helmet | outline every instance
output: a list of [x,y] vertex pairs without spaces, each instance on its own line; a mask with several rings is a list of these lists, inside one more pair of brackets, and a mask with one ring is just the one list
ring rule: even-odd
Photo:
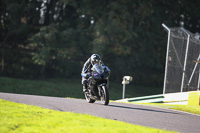
[[100,63],[101,59],[99,55],[97,54],[92,54],[91,57],[91,64],[94,65],[96,63]]

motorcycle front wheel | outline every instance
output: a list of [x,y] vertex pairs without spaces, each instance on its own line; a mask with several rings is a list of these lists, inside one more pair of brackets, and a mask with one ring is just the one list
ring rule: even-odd
[[107,87],[108,86],[102,86],[102,92],[101,101],[104,105],[108,105],[109,103],[109,93]]
[[86,100],[88,103],[94,103],[96,100],[91,99],[91,97],[88,92],[84,92]]

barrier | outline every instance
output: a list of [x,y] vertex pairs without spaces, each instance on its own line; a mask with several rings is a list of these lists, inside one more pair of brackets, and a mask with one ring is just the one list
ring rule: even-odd
[[121,102],[126,102],[149,103],[158,103],[173,104],[186,105],[190,105],[199,106],[200,104],[200,91],[196,91],[192,92],[186,92],[172,93],[156,95],[149,96],[137,97],[133,98],[129,98],[118,100],[116,101]]

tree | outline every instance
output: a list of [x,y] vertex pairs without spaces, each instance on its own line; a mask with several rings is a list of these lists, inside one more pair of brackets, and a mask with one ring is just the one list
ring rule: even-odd
[[134,1],[130,0],[110,0],[106,1],[98,0],[61,0],[57,1],[49,0],[44,1],[40,0],[35,1],[31,0],[25,0],[15,1],[5,0],[0,2],[1,25],[0,26],[1,67],[1,74],[20,77],[41,77],[42,74],[45,77],[79,77],[82,65],[92,53],[99,53],[103,59],[104,63],[110,67],[112,71],[111,80],[120,81],[124,75],[130,75],[134,76],[135,84],[152,85],[161,86],[164,72],[166,44],[167,36],[160,24],[164,23],[171,27],[178,26],[184,22],[185,28],[193,32],[199,31],[200,21],[198,8],[192,8],[200,4],[198,0],[188,1],[184,0],[174,1],[138,0]]

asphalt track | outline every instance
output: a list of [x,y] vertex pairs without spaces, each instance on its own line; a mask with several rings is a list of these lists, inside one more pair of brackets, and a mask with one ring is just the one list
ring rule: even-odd
[[110,119],[115,120],[127,122],[133,124],[162,129],[181,132],[186,133],[200,133],[200,116],[182,112],[167,109],[163,109],[155,107],[151,107],[147,106],[122,103],[110,102],[108,106],[102,105],[100,101],[98,101],[92,104],[86,102],[86,100],[77,99],[73,99],[53,97],[42,96],[28,95],[16,94],[4,93],[0,93],[0,99],[2,99],[15,102],[38,106],[45,108],[61,111],[65,111],[92,115],[96,116]]

